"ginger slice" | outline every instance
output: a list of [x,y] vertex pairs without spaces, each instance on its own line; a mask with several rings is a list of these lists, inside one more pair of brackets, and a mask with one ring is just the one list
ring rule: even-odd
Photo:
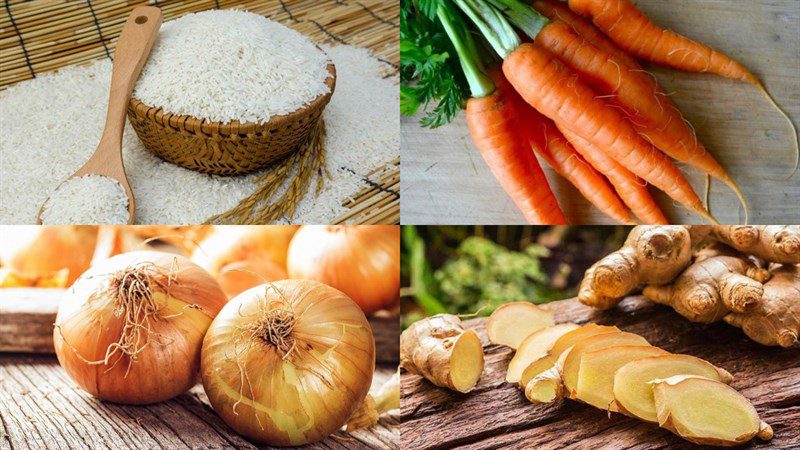
[[587,352],[615,346],[626,345],[648,346],[650,345],[645,338],[636,334],[625,332],[619,332],[592,336],[585,339],[576,344],[569,352],[564,359],[563,365],[561,368],[561,378],[569,398],[577,398],[577,385],[582,356]]
[[561,354],[576,343],[587,337],[594,335],[612,332],[620,332],[619,328],[612,326],[604,326],[591,323],[577,329],[567,332],[556,340],[546,355],[539,358],[530,363],[521,374],[520,383],[520,388],[524,390],[530,380],[554,366]]
[[581,357],[575,398],[598,408],[611,411],[617,411],[614,401],[614,379],[616,370],[628,363],[643,358],[668,354],[668,352],[659,348],[650,346],[623,345],[619,346],[608,347],[597,350],[585,352]]
[[546,355],[556,340],[568,332],[578,329],[579,325],[572,323],[564,323],[545,328],[537,331],[525,338],[520,344],[515,354],[509,364],[506,377],[506,381],[513,383],[519,382],[523,371],[534,361]]
[[[525,382],[525,392],[529,400],[534,403],[551,403],[564,397],[575,398],[575,387],[577,380],[577,369],[579,365],[581,354],[585,351],[597,349],[609,346],[630,344],[631,345],[649,345],[645,339],[637,335],[616,330],[609,332],[586,336],[559,354],[557,361],[548,368],[535,375]],[[575,366],[575,381],[567,385],[567,370],[571,372]],[[543,368],[545,361],[534,361],[538,368]],[[551,352],[547,356],[554,357],[555,352]],[[556,344],[565,344],[560,339]]]
[[495,310],[488,319],[486,324],[487,332],[490,342],[494,344],[504,345],[516,350],[524,339],[533,333],[541,329],[552,326],[554,324],[552,311],[528,302],[510,302],[502,305]]
[[476,333],[471,330],[465,330],[459,317],[449,314],[439,314],[415,322],[400,335],[401,366],[408,371],[422,376],[438,386],[464,393],[468,392],[475,387],[484,367],[484,355],[482,345]]
[[658,379],[664,379],[678,375],[689,375],[700,376],[729,384],[733,378],[730,373],[704,360],[689,355],[675,354],[660,355],[638,359],[621,366],[614,375],[613,384],[613,390],[616,410],[625,414],[645,421],[654,423],[658,422],[651,381]]
[[659,425],[685,439],[700,445],[732,446],[742,444],[757,436],[765,440],[771,439],[773,434],[772,428],[761,420],[751,402],[730,386],[718,381],[696,376],[679,375],[660,380],[654,380],[652,384]]

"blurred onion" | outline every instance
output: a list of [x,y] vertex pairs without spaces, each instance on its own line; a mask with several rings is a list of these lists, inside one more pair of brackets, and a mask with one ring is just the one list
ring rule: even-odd
[[234,297],[245,290],[268,281],[275,281],[287,278],[286,267],[287,252],[290,242],[298,227],[292,226],[268,225],[270,226],[217,226],[211,234],[201,241],[192,256],[192,260],[217,278],[228,297]]
[[288,267],[289,277],[316,280],[340,290],[353,299],[366,314],[390,307],[399,301],[400,275],[400,231],[398,226],[358,225],[340,225],[336,226],[303,226],[293,239],[289,248]]
[[0,260],[5,270],[15,277],[22,280],[40,280],[50,278],[57,278],[61,280],[60,285],[50,287],[65,287],[70,285],[86,270],[90,267],[94,255],[97,238],[97,226],[23,226],[2,225],[0,229]]

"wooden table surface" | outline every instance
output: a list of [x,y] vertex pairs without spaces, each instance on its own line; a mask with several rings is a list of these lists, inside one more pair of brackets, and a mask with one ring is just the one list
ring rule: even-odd
[[[476,330],[484,344],[485,369],[475,390],[467,394],[460,394],[433,385],[423,378],[404,372],[401,379],[401,434],[404,447],[416,449],[455,448],[484,449],[488,448],[583,449],[614,449],[699,448],[656,426],[616,414],[609,417],[606,412],[572,400],[565,400],[553,405],[535,405],[530,403],[519,388],[504,381],[512,350],[503,346],[489,345],[485,330],[485,318],[466,321],[466,327]],[[556,322],[598,323],[617,326],[623,330],[640,334],[653,345],[675,353],[684,353],[705,359],[731,372],[735,378],[731,385],[752,401],[762,419],[773,426],[775,437],[768,443],[756,439],[743,448],[800,448],[800,347],[786,349],[762,346],[749,340],[740,330],[723,323],[708,325],[694,324],[679,316],[670,309],[650,302],[639,296],[624,301],[617,309],[601,313],[572,299],[552,303]]]
[[[59,365],[53,353],[52,328],[59,299],[64,294],[64,289],[0,288],[0,449],[99,449],[110,448],[163,449],[244,449],[257,448],[229,428],[212,410],[200,385],[189,392],[169,401],[143,407],[117,405],[97,400],[78,388]],[[348,434],[343,432],[308,447],[321,449],[340,448],[399,448],[399,415],[394,411],[381,419],[377,426]],[[373,381],[373,386],[382,384],[395,372],[399,355],[399,320],[395,317],[381,317],[369,316],[376,342],[376,356],[379,362]]]
[[[747,84],[711,75],[686,73],[646,64],[695,128],[700,139],[729,171],[745,193],[751,207],[751,223],[800,223],[800,173],[787,181],[779,181],[789,174],[794,161],[791,128],[757,89]],[[796,124],[800,121],[800,26],[800,0],[763,0],[741,1],[719,0],[636,0],[636,4],[657,23],[714,47],[739,60],[759,77]],[[419,128],[416,118],[403,118],[401,123],[402,175],[402,224],[524,224],[524,219],[501,189],[470,140],[463,113],[454,123],[434,130]],[[547,176],[565,214],[572,223],[610,223],[608,219],[586,202],[574,188],[547,168]],[[744,217],[733,193],[719,182],[713,182],[711,201],[712,211],[722,223],[739,223]],[[701,220],[659,193],[656,198],[671,221],[697,223]],[[695,170],[683,170],[702,197],[704,177]]]
[[[76,386],[53,356],[0,354],[0,448],[41,450],[48,449],[113,449],[118,448],[141,449],[241,449],[272,448],[254,446],[231,429],[219,418],[210,406],[201,386],[197,386],[189,392],[168,401],[146,406],[128,406],[99,401]],[[389,414],[381,418],[377,426],[349,433],[341,432],[302,449],[398,448],[400,436],[398,416]],[[373,386],[385,382],[397,368],[392,366],[383,366],[378,368],[373,378]]]

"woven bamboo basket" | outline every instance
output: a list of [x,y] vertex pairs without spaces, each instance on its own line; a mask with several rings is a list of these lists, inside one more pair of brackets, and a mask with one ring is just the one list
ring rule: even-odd
[[163,111],[160,107],[150,106],[132,98],[128,108],[128,118],[133,128],[147,149],[165,161],[196,171],[217,175],[239,175],[257,171],[287,156],[303,144],[329,102],[335,88],[336,71],[333,63],[327,66],[330,76],[325,80],[330,92],[317,96],[312,102],[289,114],[272,116],[266,123],[241,122],[235,121],[226,124],[201,119],[187,115],[178,115]]

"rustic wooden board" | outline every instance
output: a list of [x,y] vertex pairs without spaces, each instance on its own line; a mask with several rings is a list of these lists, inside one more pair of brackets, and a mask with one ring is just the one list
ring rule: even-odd
[[[483,374],[475,390],[467,395],[436,387],[423,378],[407,373],[402,373],[401,430],[404,447],[418,449],[451,448],[519,448],[554,449],[572,448],[591,449],[640,449],[696,447],[658,427],[616,414],[609,418],[604,411],[570,400],[551,405],[532,405],[517,386],[505,382],[505,373],[513,351],[503,346],[489,345],[485,330],[485,318],[466,321],[466,326],[476,330],[484,344],[486,362]],[[598,323],[617,326],[624,330],[642,335],[653,345],[675,353],[684,353],[705,359],[731,372],[736,377],[732,385],[752,401],[762,418],[774,427],[775,436],[769,444],[754,439],[747,448],[800,448],[800,369],[800,347],[786,349],[762,346],[751,341],[739,330],[724,323],[709,325],[694,324],[679,316],[670,309],[650,302],[639,296],[624,300],[618,309],[602,312],[585,306],[572,299],[552,303],[556,322]]]
[[[646,65],[655,74],[664,90],[672,95],[684,115],[696,129],[700,139],[729,171],[745,193],[751,209],[751,223],[800,223],[800,210],[795,206],[800,198],[800,174],[787,181],[778,180],[787,176],[794,161],[790,128],[757,89],[749,85],[710,75],[692,74]],[[724,51],[750,68],[762,81],[797,124],[800,119],[800,21],[800,2],[793,0],[730,1],[726,0],[637,0],[636,4],[657,23]],[[403,118],[401,124],[403,224],[524,224],[524,219],[501,189],[468,137],[463,113],[455,123],[433,130],[419,128],[416,118]],[[547,176],[565,214],[572,223],[611,223],[609,219],[588,204],[570,184],[547,168]],[[712,184],[711,210],[722,223],[739,223],[744,218],[734,195],[718,181]],[[660,194],[657,199],[669,218],[675,222],[698,223],[699,219]],[[703,192],[703,177],[694,170],[684,170],[699,194]]]
[[[169,401],[147,406],[126,406],[99,401],[76,387],[52,356],[36,355],[0,355],[0,449],[110,449],[119,448],[142,449],[241,449],[272,448],[255,446],[231,430],[212,410],[200,385],[189,392]],[[347,434],[343,432],[303,448],[316,449],[373,448],[399,448],[400,433],[397,410],[382,417],[377,426]],[[395,367],[378,367],[372,385],[383,383],[394,373]]]
[[[65,290],[61,289],[19,288],[0,288],[0,352],[16,352],[53,354],[53,329],[59,301]],[[376,362],[381,363],[397,363],[399,359],[399,337],[400,331],[399,317],[381,312],[368,317],[376,343]]]

